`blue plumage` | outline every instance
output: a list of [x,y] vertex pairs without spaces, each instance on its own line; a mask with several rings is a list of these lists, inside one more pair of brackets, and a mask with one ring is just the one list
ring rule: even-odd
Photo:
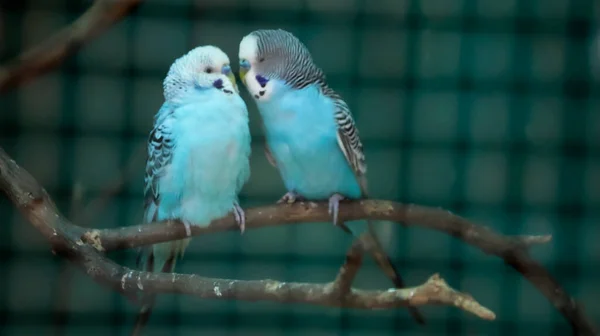
[[[185,224],[188,234],[191,225],[208,226],[212,220],[224,217],[232,210],[243,232],[244,226],[244,214],[238,203],[238,193],[249,177],[250,134],[248,124],[248,112],[245,104],[237,92],[229,65],[229,59],[219,48],[208,46],[195,48],[172,65],[164,83],[165,102],[155,117],[154,126],[148,141],[148,158],[146,166],[144,218],[145,222],[169,220],[180,220]],[[138,266],[147,271],[172,272],[179,257],[183,255],[184,250],[189,242],[188,238],[182,240],[162,243],[142,249],[138,261]],[[143,297],[143,306],[132,334],[137,335],[149,317],[155,297],[150,295]]]
[[[239,95],[228,96],[218,89],[196,89],[178,103],[166,102],[161,109],[156,120],[161,122],[154,128],[162,137],[162,141],[150,147],[149,151],[165,150],[167,140],[171,146],[169,157],[162,156],[158,159],[167,161],[156,174],[149,178],[154,186],[158,188],[157,195],[149,201],[144,215],[147,222],[177,219],[194,225],[207,226],[211,220],[222,217],[232,210],[237,201],[237,194],[249,176],[250,139],[246,107]],[[161,270],[169,257],[178,257],[173,253],[182,253],[188,240],[177,242],[169,242],[154,245],[154,270]]]
[[[368,197],[366,179],[366,164],[361,141],[348,106],[341,97],[327,85],[325,74],[313,61],[308,49],[291,33],[280,30],[257,30],[245,36],[240,43],[240,76],[257,104],[264,124],[267,157],[272,164],[277,167],[288,192],[280,201],[293,202],[300,199],[319,200],[329,199],[329,208],[334,224],[339,225],[345,230],[350,229],[355,236],[360,237],[364,247],[398,288],[404,288],[404,282],[380,244],[370,221],[356,221],[348,223],[338,223],[337,218],[339,201],[345,198],[355,199]],[[411,307],[410,312],[419,323],[425,323],[416,308]]]
[[287,191],[295,191],[300,195],[309,199],[328,199],[333,193],[339,193],[351,198],[361,198],[360,186],[337,141],[337,125],[334,118],[335,107],[331,99],[324,96],[316,85],[311,85],[299,90],[292,90],[286,87],[281,81],[274,80],[273,93],[267,102],[259,102],[258,106],[264,123],[266,136],[269,148],[279,170]]

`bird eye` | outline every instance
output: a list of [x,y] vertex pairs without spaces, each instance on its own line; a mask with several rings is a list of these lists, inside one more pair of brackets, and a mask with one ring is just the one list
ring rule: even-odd
[[260,63],[264,62],[265,58],[263,57],[262,57],[259,59],[259,62],[262,62]]
[[213,72],[213,69],[211,67],[207,67],[209,68],[206,68],[205,72],[209,74]]

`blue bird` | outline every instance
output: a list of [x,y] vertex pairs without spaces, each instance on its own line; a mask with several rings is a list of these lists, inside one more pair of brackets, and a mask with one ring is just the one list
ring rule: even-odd
[[[288,192],[278,201],[292,203],[298,200],[329,200],[329,211],[333,218],[334,225],[339,225],[346,231],[362,237],[375,261],[393,281],[397,288],[404,288],[404,282],[386,254],[377,238],[370,222],[362,221],[338,224],[338,203],[345,198],[358,199],[367,198],[366,165],[362,143],[348,106],[340,96],[327,85],[324,73],[313,61],[310,53],[301,41],[288,31],[279,30],[257,30],[245,36],[240,43],[239,51],[240,65],[240,77],[255,101],[263,121],[266,139],[266,157],[278,169]],[[416,308],[410,306],[409,310],[418,323],[424,324],[424,320]],[[346,224],[350,224],[360,230],[350,230]]]
[[[148,141],[148,155],[144,180],[144,219],[146,223],[167,220],[180,220],[184,224],[189,237],[192,225],[207,226],[212,220],[223,217],[232,211],[243,233],[245,224],[245,215],[238,203],[238,193],[250,176],[249,157],[251,150],[247,107],[238,93],[234,75],[231,70],[228,56],[215,46],[201,46],[190,51],[173,63],[163,83],[165,101],[155,117],[154,126]],[[142,249],[137,259],[138,267],[151,272],[173,272],[178,258],[182,256],[191,238],[176,241],[161,243]],[[138,316],[132,335],[138,335],[149,318],[156,295],[145,295],[142,299],[142,308]]]

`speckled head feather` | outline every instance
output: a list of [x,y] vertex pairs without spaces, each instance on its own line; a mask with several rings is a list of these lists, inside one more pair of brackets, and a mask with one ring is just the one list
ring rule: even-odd
[[281,80],[294,89],[302,89],[310,85],[316,85],[324,96],[331,98],[335,106],[334,116],[339,128],[341,136],[339,137],[340,147],[355,171],[361,175],[366,173],[366,165],[361,142],[349,108],[341,96],[327,85],[325,73],[313,62],[311,54],[303,43],[291,33],[281,29],[275,30],[256,30],[245,36],[240,43],[239,52],[240,62],[247,62],[251,69],[251,73],[263,91],[251,92],[256,101],[264,100],[262,96],[267,88],[267,82],[271,79]]
[[256,73],[260,73],[268,78],[282,80],[291,87],[299,89],[315,83],[324,84],[326,79],[323,71],[314,64],[311,54],[303,43],[291,33],[281,29],[275,30],[256,30],[244,37],[240,44],[240,59],[247,59]]
[[220,89],[233,92],[237,90],[235,83],[231,82],[231,78],[225,74],[230,68],[228,56],[220,49],[214,46],[209,45],[194,48],[186,54],[177,59],[171,66],[163,83],[164,98],[168,101],[179,98],[196,87],[203,88],[210,88],[216,80],[221,80]]

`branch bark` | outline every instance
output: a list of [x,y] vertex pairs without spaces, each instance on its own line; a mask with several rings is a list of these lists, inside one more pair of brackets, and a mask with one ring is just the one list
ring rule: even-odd
[[[487,254],[497,256],[503,259],[505,263],[520,273],[546,297],[550,302],[569,322],[575,335],[599,335],[595,326],[585,314],[583,307],[577,303],[542,265],[531,258],[527,250],[533,246],[549,242],[553,238],[549,235],[516,236],[512,237],[502,235],[484,226],[473,223],[446,210],[382,200],[365,200],[340,204],[340,221],[348,221],[360,219],[387,220],[408,226],[421,227],[442,232],[459,239],[479,249]],[[183,225],[177,222],[164,222],[105,230],[81,230],[82,238],[102,251],[134,247],[154,243],[179,239],[186,237]],[[299,203],[291,205],[273,205],[247,209],[246,229],[251,229],[307,222],[329,222],[328,203]],[[237,229],[233,217],[229,216],[215,221],[207,227],[192,227],[192,236]]]
[[[473,223],[446,210],[410,204],[405,204],[384,200],[364,200],[360,201],[340,202],[340,221],[350,221],[364,219],[391,221],[407,226],[421,227],[446,233],[480,249],[485,253],[503,257],[519,251],[524,251],[533,246],[546,243],[552,239],[551,235],[504,236],[484,226]],[[130,248],[186,238],[184,226],[179,221],[165,221],[153,223],[101,230],[77,228],[87,242],[94,244],[100,251],[107,251]],[[330,218],[327,202],[302,202],[293,204],[278,204],[246,209],[246,227],[253,229],[309,222],[328,222]],[[195,236],[224,231],[239,230],[232,215],[214,221],[207,227],[192,226],[191,236]]]
[[[129,273],[145,280],[137,288],[144,286],[158,292],[186,293],[206,297],[213,297],[206,285],[212,281],[224,284],[229,280],[222,280],[180,275],[154,275],[130,271],[105,259],[99,252],[185,238],[185,229],[181,223],[167,222],[105,230],[90,230],[75,226],[62,217],[45,191],[28,173],[21,168],[0,148],[0,187],[29,221],[48,239],[54,249],[74,262],[97,281],[131,297],[131,285],[116,284],[114,278],[117,273],[128,284]],[[525,236],[509,237],[501,235],[485,227],[470,222],[445,210],[387,201],[368,200],[341,204],[340,209],[341,220],[347,221],[365,218],[401,222],[407,226],[419,226],[444,232],[478,248],[486,253],[501,257],[509,265],[519,272],[544,294],[569,322],[575,335],[598,335],[594,325],[585,315],[583,309],[542,266],[528,255],[527,248],[550,240],[551,236]],[[329,222],[328,204],[320,203],[301,203],[292,205],[275,205],[247,210],[246,229],[305,222]],[[382,300],[384,307],[433,303],[439,304],[447,302],[437,297],[425,300],[407,296],[406,289],[393,291],[397,301],[390,303],[390,297],[380,292],[350,290],[346,299],[350,308],[374,308],[372,300]],[[235,296],[224,297],[245,300],[256,300],[259,292],[267,300],[273,300],[282,293],[273,294],[266,290],[273,287],[263,286],[264,291],[253,291],[259,287],[257,282],[237,282],[248,286],[235,287]],[[229,216],[215,221],[205,228],[192,227],[192,235],[236,229],[233,217]],[[280,286],[283,292],[293,293],[289,302],[296,302],[310,288],[303,284],[293,285]],[[303,297],[310,303],[317,304],[338,305],[340,301],[328,301],[323,298],[326,292],[323,286],[319,299]],[[461,294],[463,304],[460,308],[470,307],[477,303],[465,294]],[[164,282],[171,279],[169,290]]]
[[356,239],[351,246],[346,255],[345,263],[341,267],[333,283],[333,291],[341,299],[348,293],[351,291],[351,286],[362,264],[364,251],[363,246],[360,239]]
[[[376,309],[426,305],[450,305],[472,313],[484,319],[495,320],[494,313],[482,306],[468,294],[458,292],[450,287],[436,274],[425,283],[417,287],[382,291],[368,291],[351,288],[350,285],[360,265],[353,262],[353,257],[348,259],[336,281],[324,284],[281,282],[273,280],[264,280],[250,281],[208,278],[192,275],[139,272],[119,265],[106,258],[98,249],[80,239],[79,232],[84,229],[74,225],[61,215],[45,190],[37,183],[33,177],[20,167],[0,148],[0,188],[23,214],[48,240],[54,253],[67,258],[96,281],[110,287],[136,302],[136,294],[142,292],[187,294],[202,298],[223,299],[233,299],[251,301],[272,301],[286,303],[301,303],[326,306],[362,309]],[[362,245],[357,240],[348,254],[354,256]]]
[[321,284],[308,283],[282,282],[268,279],[251,281],[207,278],[194,275],[172,274],[162,274],[132,271],[123,274],[120,280],[122,288],[127,291],[132,289],[149,290],[155,293],[171,293],[186,294],[207,299],[231,299],[249,301],[268,301],[284,303],[299,303],[333,307],[339,307],[359,309],[386,309],[410,306],[431,305],[443,305],[454,306],[487,320],[495,320],[495,314],[475,301],[470,295],[458,292],[447,285],[445,281],[435,274],[426,282],[418,287],[377,291],[352,289],[341,298],[335,290],[333,283]]
[[[404,204],[383,200],[364,200],[340,204],[340,220],[344,222],[361,219],[383,220],[401,223],[406,226],[422,227],[442,232],[459,239],[479,249],[487,254],[498,256],[507,264],[520,273],[546,297],[553,305],[569,322],[575,335],[599,335],[593,323],[586,317],[582,306],[572,297],[563,288],[543,266],[531,258],[527,250],[533,246],[549,242],[551,235],[516,236],[512,237],[502,235],[484,226],[473,223],[446,210],[410,204]],[[183,224],[176,222],[163,222],[104,230],[81,230],[82,239],[102,251],[128,248],[160,242],[180,239],[186,236]],[[246,229],[251,229],[307,222],[329,222],[328,203],[304,203],[263,206],[246,210]],[[192,236],[237,229],[232,215],[212,222],[208,227],[192,227]]]
[[79,18],[70,25],[49,38],[45,41],[20,55],[0,69],[0,94],[18,86],[24,84],[58,66],[68,57],[74,54],[84,45],[99,35],[119,21],[140,4],[142,0],[95,0],[90,8]]

